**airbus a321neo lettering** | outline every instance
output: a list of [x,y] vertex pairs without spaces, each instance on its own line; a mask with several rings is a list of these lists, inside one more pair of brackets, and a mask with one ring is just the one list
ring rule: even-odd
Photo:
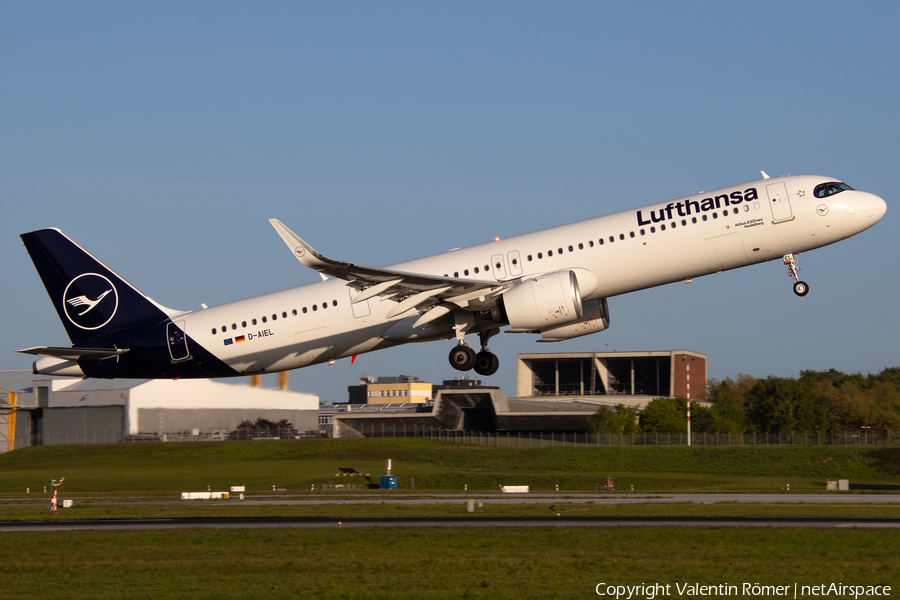
[[[886,202],[829,177],[797,176],[770,178],[763,173],[764,179],[379,268],[325,258],[278,220],[269,221],[297,259],[323,276],[320,282],[195,311],[172,310],[156,303],[55,228],[20,235],[72,343],[72,347],[35,347],[19,351],[42,357],[33,364],[33,373],[98,378],[203,378],[249,375],[300,368],[411,342],[456,339],[448,359],[454,368],[487,376],[497,372],[499,360],[488,348],[488,340],[499,331],[540,334],[542,343],[561,341],[602,331],[610,325],[607,298],[648,288],[775,259],[783,260],[799,297],[810,289],[797,275],[797,254],[837,242],[870,228],[886,214]],[[478,352],[466,343],[466,334],[478,334]]]

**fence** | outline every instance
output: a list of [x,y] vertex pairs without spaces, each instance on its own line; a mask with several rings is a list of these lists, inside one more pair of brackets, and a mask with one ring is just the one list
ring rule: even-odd
[[[688,446],[686,433],[630,434],[592,434],[572,432],[504,432],[500,433],[441,429],[435,427],[414,425],[389,427],[365,423],[356,433],[356,438],[419,438],[458,444],[494,447],[668,447]],[[880,447],[900,445],[900,434],[896,432],[866,429],[857,431],[830,432],[752,433],[737,434],[721,433],[693,433],[691,441],[692,446],[859,446]],[[307,439],[328,438],[326,434],[314,430],[297,434],[296,430],[283,432],[264,428],[258,431],[247,431],[247,436],[212,435],[205,431],[196,436],[190,433],[130,435],[123,436],[120,430],[103,431],[97,430],[88,431],[44,432],[33,435],[30,445],[57,445],[119,443],[210,441],[260,441],[284,439]]]
[[[593,434],[573,432],[551,433],[536,433],[506,432],[498,433],[449,430],[425,426],[383,427],[373,424],[364,424],[356,433],[364,437],[413,437],[437,440],[451,443],[498,447],[639,447],[658,446],[671,447],[688,445],[686,433],[619,434]],[[855,431],[833,432],[747,433],[692,433],[690,445],[697,446],[882,446],[900,445],[900,435],[896,432],[866,429]]]

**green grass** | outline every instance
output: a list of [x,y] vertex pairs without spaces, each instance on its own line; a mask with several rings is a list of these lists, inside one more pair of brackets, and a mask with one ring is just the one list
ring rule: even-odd
[[[497,491],[499,485],[530,485],[534,491],[552,491],[558,484],[561,491],[594,491],[605,476],[615,477],[619,489],[647,493],[688,491],[707,492],[776,492],[790,482],[792,492],[824,492],[826,479],[849,478],[859,491],[900,491],[898,478],[879,468],[867,449],[850,447],[757,447],[495,448],[457,445],[418,439],[367,439],[258,442],[58,446],[28,448],[0,455],[0,495],[21,495],[27,487],[39,492],[53,478],[66,477],[66,493],[161,492],[172,493],[191,490],[227,489],[232,485],[246,485],[249,494],[271,492],[273,486],[296,492],[308,491],[311,485],[334,481],[340,483],[377,483],[377,477],[384,473],[386,458],[391,458],[402,489],[409,490],[414,477],[416,491],[489,491]],[[371,479],[335,477],[340,468],[352,467],[371,475]]]
[[427,598],[594,598],[597,583],[632,585],[656,582],[671,585],[669,596],[676,596],[675,583],[734,584],[745,582],[778,585],[835,583],[893,586],[892,596],[900,587],[896,556],[900,553],[900,538],[892,531],[865,531],[689,529],[527,529],[501,528],[473,531],[465,529],[342,529],[316,530],[270,530],[44,533],[0,534],[0,598],[99,598]]
[[[508,527],[487,528],[214,530],[0,533],[0,598],[352,598],[594,598],[597,583],[628,585],[656,582],[673,587],[684,582],[818,585],[833,582],[900,587],[897,558],[900,539],[893,530],[796,530],[708,528],[580,528],[574,520],[571,527],[528,529]],[[314,517],[336,520],[385,517],[468,517],[461,488],[496,493],[499,484],[530,484],[535,491],[592,491],[605,475],[615,477],[618,485],[646,494],[686,491],[778,492],[788,482],[795,491],[824,491],[825,479],[847,478],[868,492],[898,490],[893,451],[875,458],[864,449],[842,447],[698,448],[490,448],[403,439],[37,447],[0,455],[0,520],[177,518],[182,517]],[[148,500],[177,498],[180,491],[246,485],[249,497],[271,497],[273,484],[290,495],[308,494],[310,485],[329,481],[366,482],[364,478],[334,477],[341,467],[353,467],[377,477],[390,457],[403,489],[396,491],[366,490],[368,499],[407,495],[414,476],[417,492],[460,492],[458,505],[243,505],[235,499],[204,507],[189,502],[149,507]],[[560,501],[551,505],[505,505],[486,502],[474,517],[711,516],[765,516],[900,517],[897,505],[693,504],[601,505]],[[75,507],[50,515],[42,486],[65,475],[64,497],[75,498]],[[141,498],[142,504],[111,506],[111,501]],[[10,508],[24,497],[35,503],[27,508]]]
[[416,518],[537,517],[599,517],[801,517],[900,518],[900,504],[750,504],[729,502],[712,504],[673,503],[606,504],[568,502],[564,500],[546,504],[498,504],[485,500],[474,513],[467,513],[465,501],[462,497],[457,504],[418,504],[414,505],[381,503],[369,505],[342,504],[312,505],[242,505],[239,501],[208,505],[196,505],[189,502],[160,506],[135,505],[123,506],[110,506],[102,503],[90,504],[79,501],[70,509],[60,509],[56,515],[50,512],[46,502],[27,508],[0,507],[0,521],[57,521],[113,519],[243,518],[264,517],[332,519],[337,522],[355,519]]

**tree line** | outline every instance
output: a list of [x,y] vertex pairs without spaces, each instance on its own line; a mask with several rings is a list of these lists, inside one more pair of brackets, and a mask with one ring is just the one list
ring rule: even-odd
[[[739,373],[736,379],[709,380],[706,393],[707,405],[691,402],[691,432],[750,433],[775,433],[833,431],[839,432],[865,429],[900,431],[900,367],[890,367],[877,374],[846,374],[834,369],[826,371],[801,371],[800,378],[769,377],[762,379]],[[589,433],[681,433],[687,430],[686,420],[687,402],[686,398],[656,398],[641,411],[621,404],[615,407],[601,407],[588,421],[586,428]]]

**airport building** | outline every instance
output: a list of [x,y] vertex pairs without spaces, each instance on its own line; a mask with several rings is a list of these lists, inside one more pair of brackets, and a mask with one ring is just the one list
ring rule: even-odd
[[350,386],[347,390],[352,404],[368,404],[425,403],[432,399],[432,383],[420,381],[418,377],[410,375],[398,375],[400,376],[366,377],[361,378],[359,386]]
[[683,397],[695,400],[705,400],[707,374],[705,354],[685,350],[610,352],[529,353],[518,354],[516,396],[521,398],[532,397],[537,398],[584,397],[604,400],[606,404],[623,404],[642,407],[651,399],[658,397]]
[[664,351],[557,353],[528,353],[517,356],[517,396],[509,399],[502,389],[473,385],[436,390],[434,401],[423,406],[391,405],[383,410],[357,405],[341,410],[330,409],[326,424],[334,438],[344,438],[419,435],[427,431],[464,431],[518,434],[582,432],[587,421],[601,406],[625,405],[641,409],[654,398],[682,396],[697,400],[706,399],[706,355],[686,350]]
[[[0,372],[0,387],[5,390],[6,405],[0,406],[0,428],[6,433],[0,440],[0,451],[37,445],[108,443],[124,441],[179,439],[223,439],[243,420],[255,421],[260,418],[275,422],[285,418],[300,432],[318,430],[318,397],[314,395],[201,379],[161,380],[127,380],[79,379],[34,375],[28,371]],[[15,406],[8,406],[13,393],[15,397]]]

